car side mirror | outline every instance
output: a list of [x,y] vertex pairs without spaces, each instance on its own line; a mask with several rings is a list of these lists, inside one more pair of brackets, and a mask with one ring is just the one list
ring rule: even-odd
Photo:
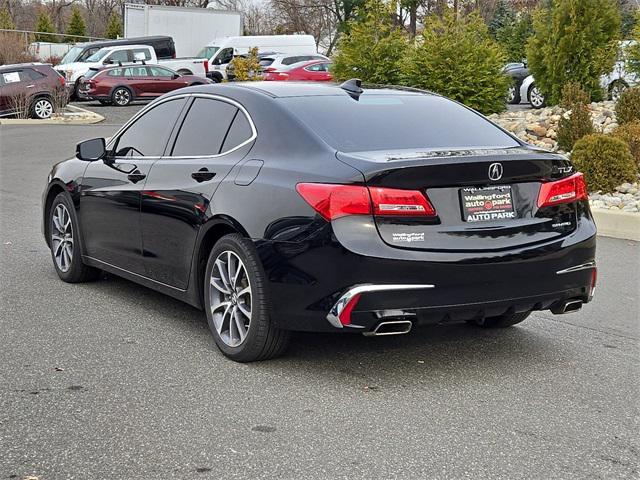
[[95,138],[78,143],[76,147],[76,157],[81,160],[90,162],[99,160],[105,157],[106,153],[106,146],[104,138]]

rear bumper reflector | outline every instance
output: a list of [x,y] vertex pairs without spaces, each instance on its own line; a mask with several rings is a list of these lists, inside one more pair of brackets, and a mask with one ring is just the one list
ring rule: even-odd
[[365,284],[352,287],[340,296],[327,315],[327,319],[331,325],[337,328],[343,328],[351,325],[351,314],[358,302],[362,294],[403,290],[417,290],[434,288],[436,285],[422,284],[391,284],[387,285],[375,284]]

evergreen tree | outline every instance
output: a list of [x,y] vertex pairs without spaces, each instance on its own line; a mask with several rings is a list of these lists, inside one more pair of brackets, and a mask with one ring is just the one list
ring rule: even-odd
[[[44,32],[53,33],[55,32],[52,20],[48,13],[43,9],[41,9],[38,16],[36,26],[36,31],[40,32]],[[35,40],[41,42],[58,42],[58,37],[53,35],[39,34],[35,34]]]
[[493,37],[497,39],[497,35],[500,30],[505,27],[511,25],[515,22],[516,16],[515,12],[507,0],[499,0],[497,4],[492,18],[489,24],[489,32]]
[[632,33],[632,40],[637,42],[627,47],[627,66],[629,70],[633,72],[637,75],[640,75],[640,22],[636,22],[635,26]]
[[534,16],[534,33],[527,46],[527,56],[530,70],[536,80],[536,85],[546,97],[548,103],[555,104],[560,100],[562,87],[569,82],[577,82],[587,90],[595,102],[603,99],[603,92],[600,86],[600,76],[611,71],[616,60],[620,30],[620,16],[616,5],[613,0],[555,0],[549,9],[539,10]]
[[106,28],[105,35],[106,38],[115,39],[122,35],[122,23],[119,16],[114,12],[110,14]]
[[496,31],[495,37],[505,51],[508,61],[515,62],[519,62],[526,58],[526,46],[529,39],[533,32],[533,24],[531,14],[524,12],[513,19],[511,22],[504,25]]
[[15,25],[8,10],[4,8],[0,10],[0,29],[11,29],[11,30],[15,29]]
[[75,5],[72,9],[72,14],[68,24],[66,34],[68,35],[65,39],[69,42],[78,42],[83,40],[82,37],[86,35],[86,26],[79,8]]
[[381,84],[393,84],[399,81],[399,64],[407,46],[407,42],[400,28],[394,21],[395,12],[392,5],[387,5],[381,0],[368,0],[357,13],[355,18],[348,23],[348,33],[344,34],[339,42],[337,54],[333,57],[333,66],[332,71],[335,78],[339,80],[344,80],[356,77],[368,83]]
[[403,83],[410,86],[427,89],[461,102],[484,113],[501,112],[505,107],[507,90],[511,80],[501,73],[506,60],[503,51],[491,37],[487,27],[479,14],[474,13],[458,19],[450,10],[441,17],[430,16],[414,47],[409,50],[402,63]]

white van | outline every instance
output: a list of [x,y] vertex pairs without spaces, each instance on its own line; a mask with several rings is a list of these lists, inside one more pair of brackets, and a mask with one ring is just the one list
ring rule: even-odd
[[209,59],[210,71],[207,76],[217,82],[222,81],[226,76],[226,67],[232,60],[234,55],[245,54],[252,48],[257,47],[260,52],[285,53],[310,54],[317,54],[317,49],[314,37],[310,35],[272,35],[270,36],[249,36],[227,37],[213,40],[198,53],[197,57]]

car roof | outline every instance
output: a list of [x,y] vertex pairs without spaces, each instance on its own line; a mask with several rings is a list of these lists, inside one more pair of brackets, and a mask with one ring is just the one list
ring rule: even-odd
[[[349,95],[339,84],[331,82],[289,82],[257,81],[255,82],[237,82],[222,84],[206,85],[190,88],[191,93],[206,93],[233,96],[234,92],[243,91],[250,91],[276,98],[320,96],[338,96]],[[364,85],[364,94],[369,95],[435,95],[427,91],[402,87],[388,86]],[[175,93],[181,93],[177,89]]]
[[160,41],[170,39],[172,40],[172,37],[168,36],[150,36],[146,37],[136,37],[121,39],[103,40],[91,42],[86,42],[76,45],[84,48],[91,47],[99,47],[110,46],[127,45],[134,44],[131,42],[143,42]]
[[4,65],[0,65],[0,71],[17,69],[17,68],[40,67],[52,66],[48,63],[36,62],[26,62],[28,63],[10,64]]

